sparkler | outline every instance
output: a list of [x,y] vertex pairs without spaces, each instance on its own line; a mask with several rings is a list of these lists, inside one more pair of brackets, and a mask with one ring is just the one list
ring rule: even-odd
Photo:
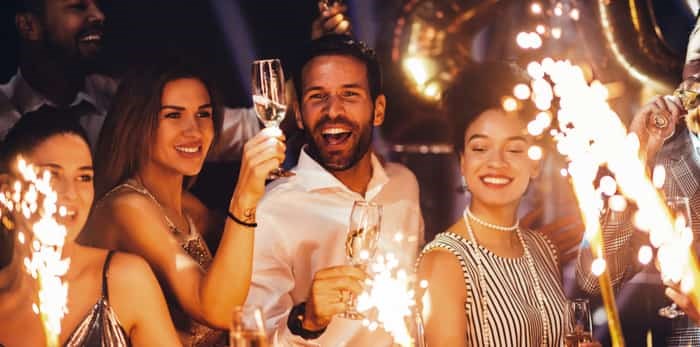
[[[19,244],[24,244],[29,241],[31,256],[24,259],[24,264],[27,271],[38,283],[38,291],[35,302],[32,307],[35,313],[39,315],[45,332],[46,340],[46,345],[50,347],[59,346],[59,339],[61,328],[61,320],[67,311],[67,300],[68,284],[61,281],[61,277],[67,272],[70,263],[68,259],[62,259],[62,250],[67,230],[53,218],[54,214],[61,213],[56,207],[57,195],[50,187],[50,175],[46,171],[40,178],[33,166],[28,164],[21,157],[18,162],[18,169],[23,179],[14,182],[8,191],[0,192],[0,215],[6,227],[15,227],[32,223],[31,229],[32,233],[28,241],[22,229],[17,232]],[[16,216],[15,220],[16,224],[9,222]]]
[[[403,233],[397,232],[392,237],[384,239],[392,241],[384,244],[383,253],[376,256],[368,269],[372,276],[366,283],[366,291],[357,297],[357,309],[365,315],[362,325],[371,331],[381,328],[388,332],[394,339],[394,343],[404,347],[415,346],[422,346],[421,326],[415,326],[421,324],[417,313],[414,309],[416,305],[415,292],[415,276],[412,271],[406,271],[404,259],[399,259],[393,249],[399,251],[404,243],[414,244],[418,241],[414,238],[405,237]],[[417,340],[411,336],[416,335]]]
[[[568,169],[562,169],[562,175],[571,175],[571,180],[586,227],[585,236],[595,257],[592,267],[593,274],[599,275],[600,285],[614,347],[624,345],[609,277],[602,254],[602,242],[599,221],[605,196],[611,196],[608,205],[611,210],[621,212],[627,207],[625,198],[614,194],[618,187],[628,200],[635,201],[638,207],[635,217],[635,225],[642,230],[648,231],[652,245],[658,248],[658,262],[663,278],[680,284],[682,291],[689,293],[692,301],[699,302],[700,285],[696,279],[700,274],[699,268],[691,248],[693,232],[680,217],[672,216],[658,190],[664,185],[665,173],[661,167],[654,170],[653,181],[649,179],[643,158],[639,158],[639,139],[633,134],[629,134],[617,115],[612,111],[606,101],[608,95],[605,87],[597,81],[587,84],[581,69],[567,61],[555,61],[546,57],[541,63],[531,62],[528,66],[528,71],[533,80],[532,100],[541,111],[550,108],[554,96],[559,97],[560,108],[556,115],[560,128],[550,131],[557,143],[557,150],[570,160]],[[550,125],[536,119],[528,125],[528,131],[535,137],[543,133]],[[599,168],[605,164],[617,178],[604,177],[597,188],[594,181]],[[648,264],[653,255],[649,246],[640,248],[639,261]],[[576,8],[570,10],[570,18],[578,21],[580,13]],[[607,13],[601,13],[603,25],[607,24]],[[558,38],[562,33],[555,35],[553,27],[551,37]],[[556,6],[554,16],[561,16],[558,10]],[[530,48],[516,40],[524,49]],[[537,31],[544,32],[546,27]]]
[[625,127],[606,102],[607,93],[602,84],[596,82],[588,84],[581,69],[568,62],[560,61],[545,64],[543,60],[544,73],[555,83],[553,88],[560,99],[560,108],[557,114],[559,128],[555,136],[558,151],[569,159],[568,170],[585,226],[585,237],[589,242],[595,259],[593,272],[599,276],[599,281],[613,346],[624,346],[624,342],[609,275],[602,257],[602,241],[599,220],[603,205],[603,197],[611,193],[611,176],[603,181],[603,189],[596,188],[595,181],[599,167],[607,164],[611,169],[619,167],[620,160],[637,160],[637,153],[627,134]]
[[[596,187],[595,180],[600,166],[607,165],[624,170],[638,182],[644,178],[645,170],[635,171],[639,166],[626,166],[629,160],[638,160],[633,140],[629,140],[625,127],[607,103],[607,89],[597,81],[590,84],[586,81],[582,69],[566,61],[557,61],[545,57],[541,62],[530,62],[526,68],[533,81],[531,85],[531,100],[541,112],[528,126],[528,132],[534,136],[540,136],[551,126],[553,113],[549,113],[555,98],[559,97],[559,109],[556,113],[559,127],[550,131],[557,144],[557,150],[569,160],[568,169],[562,169],[562,175],[569,175],[585,225],[585,237],[589,243],[595,259],[591,269],[598,277],[613,346],[625,346],[610,278],[602,254],[602,239],[599,220],[603,206],[603,197],[613,195],[617,184],[611,176],[603,179],[600,187]],[[562,2],[556,2],[551,12],[547,11],[549,16],[561,18],[566,11],[574,22],[580,19],[580,11],[574,7],[566,9]],[[522,49],[536,49],[540,47],[524,40],[526,33],[519,33],[515,40]],[[527,153],[534,161],[542,158],[541,148],[533,146]],[[560,26],[549,29],[552,39],[560,39],[563,33]],[[539,3],[532,2],[531,8],[534,14],[542,14]],[[547,28],[538,23],[537,32],[546,33]]]

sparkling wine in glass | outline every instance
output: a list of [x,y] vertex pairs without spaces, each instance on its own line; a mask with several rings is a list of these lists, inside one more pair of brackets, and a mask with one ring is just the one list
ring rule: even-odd
[[[690,212],[689,201],[687,197],[678,196],[666,197],[666,203],[671,213],[675,219],[674,228],[674,233],[673,237],[678,240],[682,239],[683,230],[691,227],[691,216]],[[658,314],[663,317],[673,319],[686,314],[682,310],[678,309],[676,303],[671,303],[670,305],[660,308]],[[665,280],[669,286],[679,286],[680,283],[672,279]]]
[[[282,133],[279,126],[286,114],[287,107],[285,89],[285,79],[281,63],[279,59],[254,60],[252,67],[252,77],[251,81],[253,105],[257,115],[266,128],[275,128],[280,135]],[[288,173],[278,168],[271,172],[268,178],[271,179],[288,176]]]
[[236,306],[233,311],[231,328],[229,334],[229,342],[231,347],[268,347],[268,343],[264,327],[264,321],[261,309],[256,306]]
[[[346,256],[351,265],[363,267],[367,266],[370,262],[376,250],[379,238],[382,210],[381,205],[364,201],[355,201],[351,213],[349,227],[345,243]],[[356,310],[356,298],[351,296],[346,312],[340,316],[350,319],[361,319],[362,315]]]
[[589,302],[587,299],[578,298],[566,302],[566,306],[564,311],[565,315],[565,337],[564,341],[566,347],[577,347],[581,343],[589,343],[593,341],[592,334],[592,322]]

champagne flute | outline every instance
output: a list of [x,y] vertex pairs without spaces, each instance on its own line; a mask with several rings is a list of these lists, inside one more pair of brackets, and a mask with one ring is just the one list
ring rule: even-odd
[[261,309],[256,306],[234,306],[231,328],[229,335],[229,342],[231,347],[267,347],[268,345],[266,334],[264,328],[264,321]]
[[[285,79],[281,63],[279,59],[255,60],[252,65],[252,96],[254,108],[258,117],[262,122],[266,128],[273,128],[275,133],[283,134],[279,127],[286,114],[287,107],[285,89]],[[269,174],[268,179],[274,179],[289,176],[289,173],[278,167]]]
[[589,343],[593,341],[592,334],[592,322],[589,302],[588,299],[577,298],[566,302],[566,306],[564,311],[565,315],[565,338],[564,342],[566,347],[577,347],[581,343]]
[[[690,212],[689,201],[687,197],[676,196],[666,197],[666,203],[674,218],[675,218],[674,229],[674,233],[673,237],[679,240],[683,237],[682,235],[683,229],[690,228],[691,224],[691,216]],[[663,317],[673,319],[686,314],[683,311],[678,309],[676,304],[672,303],[659,309],[658,314]],[[679,284],[672,279],[667,279],[667,285],[675,286]]]
[[[381,205],[369,202],[361,201],[355,201],[352,210],[350,218],[349,229],[346,237],[345,248],[347,258],[351,265],[365,267],[369,264],[376,250],[379,238],[382,210]],[[346,312],[340,317],[351,319],[360,319],[364,317],[356,310],[356,298],[351,296]]]

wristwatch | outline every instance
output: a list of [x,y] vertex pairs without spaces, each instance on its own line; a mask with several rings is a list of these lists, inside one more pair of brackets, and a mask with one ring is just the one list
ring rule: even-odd
[[290,312],[287,322],[288,329],[295,335],[299,336],[306,340],[311,340],[316,339],[322,335],[326,330],[325,326],[323,329],[316,331],[312,331],[304,329],[302,324],[304,319],[305,313],[306,302],[302,302],[294,306]]

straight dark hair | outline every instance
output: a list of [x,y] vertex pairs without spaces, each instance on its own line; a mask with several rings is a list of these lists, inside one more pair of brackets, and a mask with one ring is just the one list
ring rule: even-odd
[[[132,69],[122,81],[113,100],[102,129],[98,143],[95,166],[96,188],[96,196],[100,197],[119,184],[133,177],[151,157],[153,143],[159,124],[159,111],[161,107],[162,92],[167,83],[179,79],[192,78],[200,80],[207,88],[213,109],[214,135],[213,143],[215,143],[220,131],[222,119],[222,106],[210,80],[205,74],[189,65],[179,64],[154,64]],[[184,185],[188,187],[194,177],[187,177]]]
[[49,138],[56,135],[69,134],[79,136],[89,148],[90,147],[88,138],[86,133],[77,120],[77,115],[69,109],[56,109],[48,107],[43,107],[36,111],[25,114],[11,129],[6,136],[0,148],[0,171],[4,173],[9,173],[18,155],[31,152],[36,147]]

